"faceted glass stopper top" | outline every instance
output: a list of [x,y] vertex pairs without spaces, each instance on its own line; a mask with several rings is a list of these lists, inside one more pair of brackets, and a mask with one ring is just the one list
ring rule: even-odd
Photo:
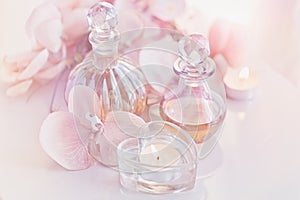
[[183,37],[179,42],[179,54],[181,58],[189,64],[193,66],[196,66],[203,62],[208,57],[210,53],[208,40],[203,36],[199,34],[194,34],[187,37]]
[[97,3],[89,9],[88,16],[87,16],[89,24],[89,25],[93,31],[94,30],[98,32],[106,32],[114,29],[118,23],[117,14],[116,9],[110,4],[106,2],[100,2],[98,3]]

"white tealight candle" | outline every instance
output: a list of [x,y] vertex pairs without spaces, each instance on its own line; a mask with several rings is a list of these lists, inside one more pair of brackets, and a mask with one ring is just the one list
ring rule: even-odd
[[171,146],[158,140],[152,142],[144,147],[141,151],[140,156],[140,162],[145,165],[159,167],[175,166],[179,163],[180,153],[173,147]]
[[141,176],[145,179],[151,181],[166,182],[174,180],[179,177],[183,173],[181,173],[179,168],[175,166],[179,166],[181,155],[177,149],[173,146],[164,141],[158,139],[153,141],[152,141],[144,147],[141,151],[139,158],[140,162],[143,167],[142,171],[143,173]]
[[137,191],[159,194],[166,193],[172,193],[192,189],[195,183],[197,167],[197,148],[192,138],[184,131],[179,127],[166,121],[154,121],[147,123],[141,127],[137,138],[127,138],[118,145],[118,155],[120,178],[120,182],[123,187]]
[[258,82],[257,75],[248,68],[244,67],[245,68],[238,69],[234,69],[228,68],[226,72],[223,80],[225,85],[226,91],[227,96],[233,99],[242,100],[249,100],[253,98]]

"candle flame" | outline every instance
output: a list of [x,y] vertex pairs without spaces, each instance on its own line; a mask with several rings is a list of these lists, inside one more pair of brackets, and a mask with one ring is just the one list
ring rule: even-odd
[[151,151],[153,154],[157,154],[158,151],[156,147],[154,147],[156,146],[151,144],[150,149],[151,147]]
[[241,69],[239,73],[239,79],[244,80],[248,79],[250,74],[250,71],[248,67],[245,67]]
[[154,157],[156,157],[156,160],[159,161],[160,159],[160,157],[158,153],[158,148],[157,150],[156,146],[151,144],[150,149],[151,147],[151,151]]

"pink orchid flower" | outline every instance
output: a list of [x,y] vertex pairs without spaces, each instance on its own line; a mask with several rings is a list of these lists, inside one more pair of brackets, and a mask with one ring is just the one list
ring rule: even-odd
[[78,134],[77,135],[77,130],[76,119],[72,113],[68,112],[58,111],[60,112],[53,112],[46,118],[41,127],[40,134],[40,143],[45,152],[55,161],[60,165],[66,169],[71,170],[80,170],[88,168],[93,162],[92,158],[89,155],[85,147],[82,143]]
[[90,46],[87,40],[88,26],[86,18],[88,8],[94,4],[96,0],[83,1],[79,0],[64,0],[60,1],[56,0],[52,0],[42,4],[33,10],[33,11],[26,23],[26,32],[28,37],[32,43],[32,50],[12,56],[4,56],[1,64],[0,79],[5,82],[9,83],[9,87],[5,93],[9,96],[17,96],[26,93],[35,83],[42,84],[57,77],[65,68],[70,67],[81,61],[85,54],[90,50]]
[[[55,161],[64,168],[70,170],[80,170],[85,169],[92,165],[93,161],[87,150],[88,140],[93,130],[85,116],[88,113],[92,113],[96,114],[98,107],[97,107],[99,100],[97,94],[91,89],[85,86],[74,86],[70,92],[69,98],[68,111],[60,111],[54,112],[47,116],[42,125],[40,131],[40,143],[45,152]],[[80,98],[84,95],[84,99]]]
[[[49,80],[53,78],[63,70],[65,63],[63,60],[55,60],[49,57],[54,55],[46,49],[43,49],[38,51],[32,51],[26,52],[11,56],[5,56],[3,60],[3,67],[1,67],[0,74],[1,80],[12,85],[7,89],[6,94],[9,96],[17,96],[23,94],[32,86],[34,81],[42,80],[44,81]],[[62,55],[58,56],[61,57]]]
[[[70,170],[82,170],[91,166],[95,162],[88,150],[88,146],[93,135],[98,131],[104,131],[103,133],[105,137],[111,143],[105,144],[109,146],[110,144],[116,146],[124,139],[124,132],[135,133],[139,127],[145,123],[141,118],[131,113],[122,112],[120,115],[116,112],[109,113],[103,124],[97,121],[91,121],[90,115],[95,117],[100,115],[99,99],[96,93],[90,88],[86,86],[82,86],[78,85],[73,87],[69,95],[68,111],[59,111],[51,113],[44,121],[41,127],[39,137],[41,146],[48,155],[56,162],[64,168]],[[104,147],[99,147],[102,151],[100,154],[109,156],[108,148]]]
[[[2,62],[2,66],[0,72],[0,79],[9,83],[9,87],[5,93],[9,96],[17,96],[25,93],[36,84],[40,85],[57,77],[65,68],[73,66],[82,60],[86,53],[90,50],[90,46],[87,40],[88,28],[86,17],[88,10],[97,0],[50,0],[35,8],[26,23],[26,33],[32,44],[32,50],[13,56],[5,56]],[[120,26],[121,32],[148,27],[175,28],[173,24],[177,12],[183,9],[185,4],[183,0],[177,0],[173,6],[173,1],[166,1],[162,2],[153,0],[149,1],[143,0],[115,1],[117,9],[119,6],[121,21]]]

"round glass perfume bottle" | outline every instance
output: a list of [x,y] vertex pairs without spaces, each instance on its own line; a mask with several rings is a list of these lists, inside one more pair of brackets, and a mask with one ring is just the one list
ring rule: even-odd
[[222,126],[226,112],[225,93],[224,85],[220,76],[216,70],[214,61],[208,57],[210,54],[208,40],[201,35],[192,35],[187,37],[183,37],[179,42],[179,58],[175,61],[173,69],[176,74],[180,77],[178,87],[174,90],[170,91],[166,94],[164,96],[160,104],[160,114],[163,119],[177,125],[189,133],[196,143],[200,144],[218,131],[219,131]]
[[134,63],[127,59],[119,57],[118,53],[119,49],[120,33],[115,29],[118,23],[116,10],[112,5],[106,2],[100,2],[91,7],[87,16],[91,32],[89,36],[89,41],[92,46],[92,52],[78,65],[70,73],[65,93],[66,100],[68,98],[69,92],[74,85],[85,85],[95,90],[100,100],[101,113],[99,117],[104,120],[107,113],[113,110],[120,110],[140,114],[144,109],[146,105],[146,79],[144,75]]

